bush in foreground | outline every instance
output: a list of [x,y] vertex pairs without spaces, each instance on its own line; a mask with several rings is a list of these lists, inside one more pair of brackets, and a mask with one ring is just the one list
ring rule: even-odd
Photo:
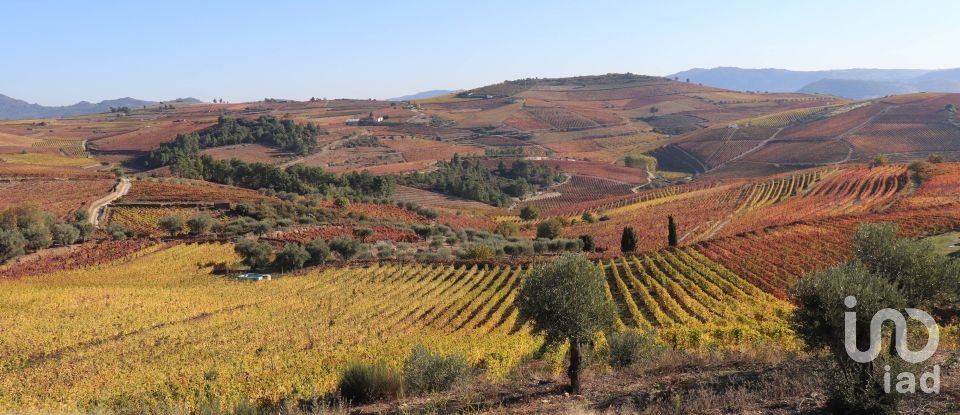
[[608,361],[612,367],[619,368],[629,367],[652,357],[656,354],[662,351],[663,347],[656,343],[656,335],[655,331],[644,331],[633,329],[621,332],[612,333],[608,339]]
[[407,389],[412,392],[419,393],[441,392],[449,390],[455,386],[464,383],[470,376],[471,368],[467,361],[459,356],[442,356],[432,353],[421,345],[416,345],[404,365],[404,377]]
[[363,404],[385,399],[398,397],[402,389],[402,379],[399,373],[395,370],[382,363],[372,365],[357,363],[349,365],[342,376],[338,386],[338,391],[343,399],[354,404]]

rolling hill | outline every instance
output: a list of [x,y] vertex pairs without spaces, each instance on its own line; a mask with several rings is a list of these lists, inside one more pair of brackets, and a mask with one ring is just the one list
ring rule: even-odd
[[[109,111],[111,107],[123,107],[136,108],[155,105],[159,102],[141,100],[128,97],[92,103],[84,101],[68,106],[46,106],[30,103],[0,94],[0,119],[32,119],[62,117],[105,112]],[[164,102],[173,102],[196,103],[201,101],[191,98],[181,98]]]
[[744,91],[798,92],[832,95],[852,99],[866,99],[899,94],[922,92],[960,92],[960,69],[936,70],[912,69],[854,69],[811,71],[795,71],[771,68],[761,69],[750,69],[731,67],[719,67],[710,69],[697,68],[670,75],[669,77],[722,88]]
[[869,162],[876,154],[884,154],[894,161],[907,161],[938,153],[949,159],[960,159],[960,131],[955,112],[947,109],[960,106],[960,94],[910,94],[881,99],[830,106],[802,111],[793,111],[742,120],[729,125],[713,127],[677,138],[674,142],[650,152],[658,159],[660,167],[698,173],[713,172],[720,174],[764,174],[787,169],[833,165],[849,162]]

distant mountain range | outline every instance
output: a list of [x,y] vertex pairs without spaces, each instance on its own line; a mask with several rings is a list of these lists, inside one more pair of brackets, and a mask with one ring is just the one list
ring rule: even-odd
[[811,71],[795,71],[771,68],[761,69],[748,69],[732,67],[720,67],[709,69],[698,68],[669,75],[669,77],[721,88],[745,91],[790,92],[800,92],[832,95],[852,99],[865,99],[891,95],[918,92],[960,92],[960,69],[935,70],[913,69],[854,69]]
[[431,98],[450,94],[462,91],[463,90],[432,90],[428,91],[425,91],[409,95],[393,98],[388,99],[388,101],[409,101],[414,100]]
[[[102,101],[98,103],[92,103],[84,101],[68,106],[44,106],[37,104],[32,104],[25,101],[13,98],[0,94],[0,119],[21,119],[62,117],[94,113],[108,112],[111,107],[128,107],[132,109],[160,104],[159,102],[139,100],[130,97]],[[165,102],[199,103],[200,101],[194,98],[181,98]]]

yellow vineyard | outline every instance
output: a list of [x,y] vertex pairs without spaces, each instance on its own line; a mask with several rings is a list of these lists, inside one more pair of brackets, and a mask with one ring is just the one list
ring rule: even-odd
[[[375,265],[368,267],[319,270],[252,283],[212,274],[213,261],[237,261],[231,244],[183,244],[145,251],[117,264],[0,282],[0,391],[0,409],[79,410],[107,407],[119,402],[179,402],[194,408],[208,401],[231,402],[248,399],[267,404],[292,399],[309,399],[333,391],[342,370],[351,362],[383,362],[398,367],[414,345],[421,344],[439,353],[462,355],[491,379],[503,379],[512,368],[537,351],[543,342],[520,323],[514,301],[528,266]],[[621,327],[657,328],[661,342],[691,351],[795,343],[783,318],[790,311],[787,303],[772,297],[693,250],[679,250],[601,263],[607,275],[610,297],[619,305]]]

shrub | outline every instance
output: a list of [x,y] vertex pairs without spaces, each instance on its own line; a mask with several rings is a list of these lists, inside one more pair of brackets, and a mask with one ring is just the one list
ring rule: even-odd
[[338,253],[344,260],[348,260],[352,259],[358,255],[360,251],[360,242],[348,237],[343,236],[330,241],[329,246],[332,251]]
[[306,250],[310,256],[310,263],[317,265],[321,265],[325,264],[330,255],[331,250],[324,240],[317,238],[307,243],[305,247]]
[[60,246],[64,246],[72,244],[76,242],[80,239],[80,230],[69,224],[55,224],[52,229],[52,237],[55,244]]
[[339,382],[338,390],[342,398],[354,404],[364,404],[387,398],[395,398],[400,394],[402,386],[402,378],[398,372],[382,363],[371,365],[355,363],[347,367]]
[[129,238],[133,236],[133,232],[123,225],[119,223],[112,223],[106,227],[106,230],[113,240],[124,240]]
[[338,197],[334,200],[334,204],[336,208],[343,210],[347,210],[350,208],[351,204],[350,200],[345,197],[340,196],[342,197]]
[[481,243],[476,243],[471,245],[464,251],[462,256],[466,259],[477,260],[488,260],[494,257],[495,253],[493,247],[487,244]]
[[507,222],[502,222],[497,225],[495,229],[495,233],[506,237],[516,236],[519,232],[519,225],[515,223]]
[[257,242],[256,240],[244,238],[237,242],[235,246],[235,252],[242,257],[243,263],[252,269],[258,269],[267,267],[270,263],[273,255],[273,248],[269,245]]
[[284,246],[276,255],[274,262],[275,266],[276,266],[283,270],[292,270],[302,268],[304,265],[311,257],[309,253],[301,244],[291,243]]
[[609,363],[612,367],[619,368],[627,367],[636,364],[653,356],[664,348],[656,343],[656,334],[654,330],[644,331],[634,329],[621,332],[616,332],[610,335],[608,339],[608,359]]
[[52,245],[53,241],[49,226],[44,223],[32,223],[21,229],[22,236],[26,239],[28,248],[35,250],[46,248]]
[[593,214],[589,212],[586,212],[582,214],[581,219],[586,223],[594,223],[598,220],[597,219],[594,214]]
[[404,379],[409,390],[416,393],[425,393],[446,391],[466,381],[470,377],[471,368],[467,361],[461,356],[449,356],[445,357],[434,354],[421,345],[416,345],[404,364]]
[[165,231],[171,235],[169,236],[174,236],[182,230],[184,223],[182,218],[178,216],[168,216],[160,219],[158,223],[159,227]]
[[16,230],[4,230],[0,229],[0,263],[24,254],[27,242],[21,233]]
[[582,248],[583,252],[594,252],[596,248],[594,238],[590,235],[585,234],[578,237],[582,243]]
[[357,238],[362,242],[363,242],[375,232],[371,228],[363,227],[357,227],[352,230],[353,236]]
[[562,222],[555,218],[553,218],[542,222],[538,225],[537,230],[537,237],[539,238],[554,239],[559,237],[562,231]]
[[252,226],[250,230],[254,233],[259,236],[263,236],[268,233],[273,229],[273,223],[267,220],[261,220],[252,224]]
[[928,162],[934,164],[938,164],[944,162],[944,156],[941,154],[937,153],[933,153],[928,156]]
[[521,219],[528,221],[538,219],[541,213],[540,209],[536,206],[532,205],[528,205],[521,209],[520,214]]
[[188,219],[186,223],[187,226],[191,235],[200,235],[210,233],[216,222],[213,218],[208,215],[203,214],[199,214]]

